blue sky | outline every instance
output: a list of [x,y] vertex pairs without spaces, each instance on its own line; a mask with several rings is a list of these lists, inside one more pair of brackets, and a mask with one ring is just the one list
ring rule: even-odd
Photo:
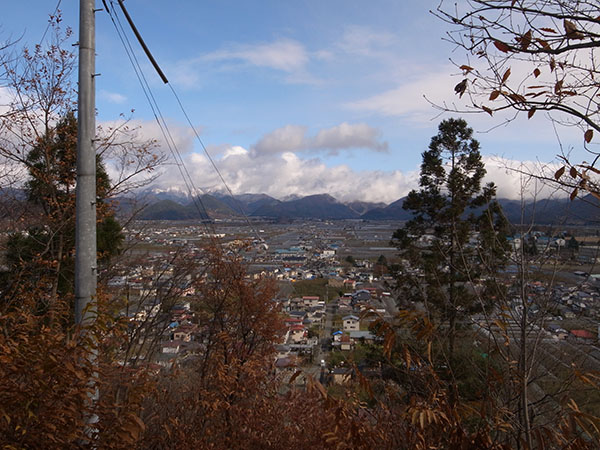
[[[443,117],[423,97],[437,103],[457,101],[452,88],[463,78],[448,59],[463,63],[466,57],[442,40],[447,27],[429,13],[440,1],[407,2],[392,0],[355,1],[351,0],[256,1],[224,0],[218,2],[126,0],[127,8],[155,57],[182,100],[204,142],[234,192],[265,192],[278,198],[327,192],[342,200],[394,201],[416,186],[420,158]],[[107,13],[97,12],[97,30],[97,94],[98,122],[117,121],[119,114],[134,110],[133,119],[143,137],[160,137],[151,112]],[[477,115],[466,117],[481,142],[490,177],[500,185],[500,195],[515,197],[514,174],[506,174],[497,161],[551,161],[561,150],[548,121],[540,114],[529,121],[521,120],[493,129],[502,118]],[[191,133],[168,88],[163,85],[135,45],[146,74],[197,185],[207,190],[223,188]],[[57,5],[55,1],[30,0],[3,4],[2,38],[23,36],[22,43],[39,43],[49,15]],[[61,2],[64,23],[78,32],[78,1],[65,0]],[[167,188],[179,187],[180,177],[174,167],[164,166],[156,187]],[[563,147],[577,146],[576,134],[567,133],[561,137]]]

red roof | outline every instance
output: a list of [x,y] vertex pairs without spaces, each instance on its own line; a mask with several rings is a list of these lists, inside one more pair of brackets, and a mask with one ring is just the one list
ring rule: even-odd
[[571,330],[571,333],[575,336],[579,338],[589,339],[593,339],[595,336],[594,334],[586,330]]
[[290,324],[301,324],[303,321],[303,319],[299,318],[288,318],[287,320],[286,318],[284,322],[289,325]]

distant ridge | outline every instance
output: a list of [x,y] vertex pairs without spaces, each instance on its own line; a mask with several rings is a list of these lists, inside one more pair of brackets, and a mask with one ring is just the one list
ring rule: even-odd
[[385,208],[386,204],[382,202],[375,203],[371,202],[357,201],[353,201],[346,204],[350,209],[362,216],[366,213],[374,209],[379,208]]
[[405,197],[404,197],[384,207],[380,207],[372,209],[363,214],[361,218],[368,220],[409,220],[412,218],[412,214],[402,208],[404,201]]
[[220,193],[214,193],[213,195],[219,200],[229,206],[234,211],[239,214],[253,215],[256,210],[262,207],[280,204],[282,202],[265,194],[243,194],[231,196]]
[[303,218],[307,219],[311,218],[318,219],[350,219],[359,218],[360,215],[347,206],[341,203],[329,194],[321,194],[319,195],[313,195],[290,201],[269,205],[265,205],[257,209],[252,215],[257,216],[280,218]]
[[[233,197],[220,193],[199,196],[210,218],[238,218],[244,215],[274,219],[312,219],[329,220],[356,219],[380,221],[390,220],[399,221],[410,220],[412,214],[402,208],[405,197],[389,204],[364,202],[357,201],[345,203],[339,201],[329,194],[321,194],[291,199],[286,201],[276,199],[266,194],[240,194]],[[532,223],[547,225],[590,225],[600,223],[600,201],[590,195],[570,201],[566,199],[541,199],[534,202],[521,202],[517,200],[498,199],[508,220],[513,224]],[[163,191],[159,192],[144,192],[144,201],[149,205],[142,212],[139,218],[145,220],[177,220],[206,219],[203,210],[200,214],[197,208],[185,193],[178,191]]]
[[234,217],[238,215],[230,206],[209,194],[197,197],[196,201],[191,201],[183,205],[173,200],[161,200],[146,207],[140,213],[139,219],[144,220],[181,220]]

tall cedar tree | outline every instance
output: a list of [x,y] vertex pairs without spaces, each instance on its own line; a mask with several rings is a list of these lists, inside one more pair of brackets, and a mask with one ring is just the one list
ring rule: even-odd
[[431,318],[436,318],[447,325],[447,359],[452,362],[454,354],[457,322],[461,314],[488,307],[495,287],[492,283],[485,287],[493,292],[482,292],[480,281],[484,276],[493,274],[505,261],[507,223],[495,198],[495,187],[491,183],[482,188],[482,181],[486,172],[480,155],[479,144],[472,136],[473,132],[464,119],[448,119],[440,123],[438,134],[431,139],[429,150],[423,153],[419,189],[410,192],[404,202],[403,208],[413,213],[415,217],[394,233],[392,241],[401,251],[404,261],[397,274],[397,287],[406,300],[423,302]]
[[[77,121],[74,114],[70,113],[39,139],[27,155],[26,162],[29,178],[25,186],[28,201],[33,208],[40,212],[41,220],[23,233],[17,232],[12,234],[7,243],[7,262],[8,270],[4,275],[3,289],[10,290],[14,282],[24,277],[41,281],[48,286],[52,299],[58,294],[72,293],[74,280],[75,212]],[[121,228],[114,216],[113,210],[105,200],[106,193],[110,187],[109,178],[99,156],[97,157],[97,207],[98,219],[97,232],[99,259],[103,262],[118,253],[123,239]],[[43,310],[45,305],[37,305]]]

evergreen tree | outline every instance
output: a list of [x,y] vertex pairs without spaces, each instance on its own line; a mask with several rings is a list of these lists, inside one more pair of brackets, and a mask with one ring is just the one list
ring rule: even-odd
[[381,255],[380,255],[375,265],[373,270],[376,277],[380,277],[387,273],[388,273],[389,269],[387,259],[383,254]]
[[538,255],[538,251],[535,237],[532,235],[528,235],[524,237],[523,242],[523,254],[527,256],[534,257]]
[[[7,244],[7,262],[8,270],[4,275],[4,289],[10,289],[12,282],[24,277],[42,282],[48,286],[52,297],[72,292],[74,280],[75,216],[76,157],[77,137],[77,119],[71,112],[37,141],[35,146],[30,150],[25,160],[29,176],[25,186],[28,201],[32,209],[37,210],[41,219],[23,232],[12,233]],[[118,253],[123,239],[121,228],[114,216],[114,212],[106,200],[106,194],[110,186],[110,181],[99,155],[96,166],[97,180],[97,231],[99,259],[105,262],[112,256]]]
[[403,208],[413,213],[414,217],[394,233],[392,243],[398,247],[404,260],[397,274],[397,287],[407,300],[423,302],[431,319],[437,319],[447,325],[447,356],[451,363],[454,352],[457,321],[462,314],[489,307],[495,286],[488,279],[505,261],[505,252],[508,248],[505,236],[508,224],[495,197],[495,188],[493,184],[481,186],[485,171],[479,149],[479,144],[472,136],[473,131],[462,118],[442,121],[437,135],[432,138],[429,148],[422,156],[419,189],[410,192],[404,202]]
[[567,247],[575,252],[578,251],[579,247],[579,243],[578,242],[574,236],[570,236],[572,237],[567,242]]

